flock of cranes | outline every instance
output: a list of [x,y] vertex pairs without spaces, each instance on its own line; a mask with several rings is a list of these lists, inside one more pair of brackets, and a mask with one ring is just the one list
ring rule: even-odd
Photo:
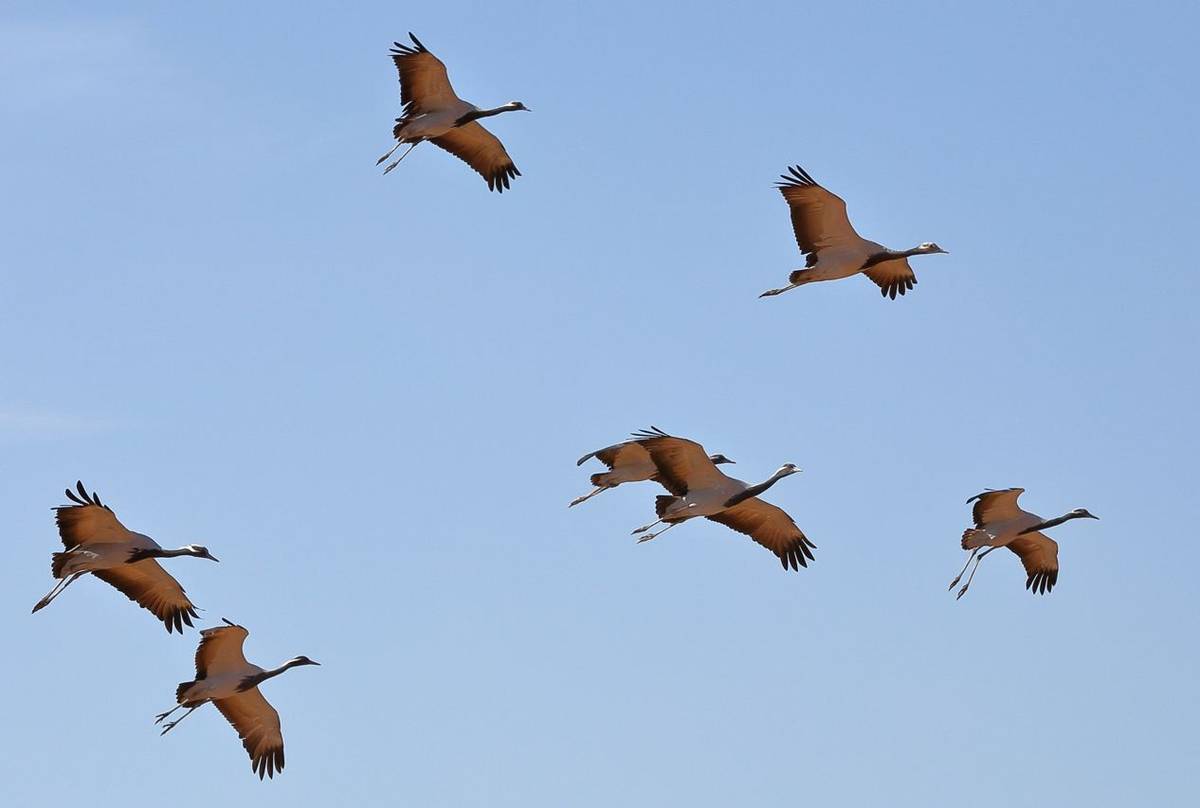
[[[639,542],[648,541],[699,516],[742,533],[774,554],[786,571],[807,567],[816,548],[785,510],[759,497],[779,481],[802,470],[787,462],[759,484],[749,484],[724,474],[719,467],[735,462],[722,454],[709,454],[700,443],[652,427],[633,433],[630,439],[583,455],[577,466],[595,457],[609,470],[590,475],[592,490],[569,502],[572,507],[625,483],[656,482],[668,492],[655,498],[655,520],[633,530]],[[32,608],[34,613],[46,607],[76,580],[89,573],[119,590],[163,623],[168,633],[185,631],[199,615],[183,588],[157,560],[185,556],[218,561],[207,548],[194,544],[166,550],[148,535],[129,531],[95,493],[79,482],[65,494],[72,503],[54,508],[63,551],[53,553],[51,570],[57,584]],[[528,108],[518,100],[484,110],[457,97],[444,65],[410,32],[411,46],[396,42],[390,54],[400,77],[402,113],[393,126],[394,146],[376,162],[379,166],[403,146],[408,147],[383,170],[388,174],[418,145],[426,140],[461,159],[484,178],[490,190],[503,193],[520,174],[500,140],[479,123],[481,119]],[[248,630],[223,618],[224,625],[202,630],[195,658],[195,678],[177,685],[175,706],[155,718],[164,736],[203,704],[211,702],[237,731],[260,779],[273,776],[284,768],[284,748],[279,715],[258,689],[262,683],[295,667],[320,664],[301,655],[266,670],[247,661],[242,651]],[[844,201],[815,181],[802,167],[792,166],[777,185],[790,209],[795,240],[806,259],[805,267],[790,273],[787,286],[763,292],[760,297],[776,296],[805,284],[865,274],[891,300],[911,290],[917,281],[908,258],[948,252],[931,241],[899,252],[860,237],[849,221]],[[1018,556],[1027,573],[1026,589],[1038,594],[1050,593],[1058,578],[1058,545],[1041,532],[1076,518],[1098,518],[1082,508],[1048,520],[1017,507],[1022,488],[986,491],[971,498],[974,524],[962,534],[961,547],[972,552],[950,589],[972,568],[957,597],[965,595],[982,560],[998,547],[1007,547]],[[187,711],[178,719],[167,721],[180,708]]]

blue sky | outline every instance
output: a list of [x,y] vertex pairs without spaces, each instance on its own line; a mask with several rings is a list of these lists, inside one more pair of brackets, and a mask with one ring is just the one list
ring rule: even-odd
[[[854,4],[387,4],[73,4],[9,3],[0,22],[5,193],[0,196],[0,504],[12,554],[0,574],[6,654],[0,792],[9,804],[327,805],[333,801],[431,806],[828,805],[1178,804],[1197,789],[1197,550],[1188,533],[1194,499],[1197,403],[1194,240],[1197,211],[1195,4]],[[49,555],[58,545],[50,509],[80,477],[130,525],[170,546],[199,541],[223,562],[168,561],[206,616],[248,626],[247,656],[267,666],[303,652],[325,664],[290,672],[263,688],[282,715],[288,767],[273,783],[259,784],[231,728],[209,707],[162,740],[150,722],[191,674],[195,635],[171,636],[100,581],[84,580],[36,617],[27,611],[50,586]],[[818,546],[816,564],[788,575],[767,552],[716,524],[692,523],[639,547],[627,533],[649,516],[654,490],[631,485],[567,510],[588,483],[575,458],[652,423],[731,455],[737,476],[758,481],[786,461],[806,469],[770,491]],[[519,98],[535,111],[491,121],[524,175],[501,198],[452,157],[423,146],[385,179],[375,167],[399,104],[387,46],[410,29],[447,63],[458,93],[484,106]],[[861,233],[897,248],[935,239],[952,255],[914,259],[920,286],[893,303],[860,277],[757,300],[801,262],[773,178],[796,162],[844,198]],[[1102,519],[1059,527],[1062,573],[1052,596],[1030,597],[1017,559],[998,553],[959,603],[945,587],[960,565],[968,495],[1009,484],[1028,488],[1023,505],[1048,516],[1083,505]]]

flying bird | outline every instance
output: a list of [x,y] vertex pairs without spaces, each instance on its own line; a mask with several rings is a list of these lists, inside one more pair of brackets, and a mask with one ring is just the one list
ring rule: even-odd
[[[973,559],[976,563],[967,580],[955,598],[961,598],[967,591],[981,560],[998,547],[1007,547],[1020,558],[1027,574],[1026,589],[1038,594],[1049,593],[1058,580],[1058,544],[1040,532],[1073,519],[1085,518],[1098,519],[1085,508],[1076,508],[1061,516],[1047,520],[1020,508],[1017,503],[1024,488],[1010,488],[1001,490],[988,490],[968,499],[967,504],[974,502],[973,513],[974,527],[964,531],[961,542],[962,549],[972,551],[961,571],[949,585],[949,589],[954,589]],[[979,552],[984,546],[989,549]]]
[[[573,500],[568,507],[573,507],[610,488],[616,487],[624,483],[650,480],[659,481],[658,470],[651,459],[648,451],[635,440],[630,440],[603,448],[586,454],[577,461],[577,467],[594,457],[606,465],[610,471],[591,474],[590,481],[594,487],[592,491]],[[730,464],[735,462],[720,453],[708,456],[714,465]]]
[[391,55],[399,74],[403,109],[392,130],[397,144],[377,161],[377,165],[388,159],[401,145],[409,144],[409,148],[384,169],[384,174],[388,173],[421,142],[429,141],[464,161],[484,178],[490,190],[502,192],[510,187],[510,181],[520,174],[500,141],[479,123],[479,119],[517,110],[530,111],[522,102],[514,101],[489,109],[482,109],[457,97],[449,81],[445,65],[436,57],[410,32],[411,46],[395,42]]
[[58,581],[54,588],[32,608],[35,613],[46,606],[72,583],[89,572],[117,589],[162,620],[168,632],[183,631],[183,625],[192,626],[192,618],[198,617],[194,607],[178,582],[160,566],[155,559],[182,556],[192,556],[217,561],[204,546],[190,544],[173,550],[163,549],[152,537],[128,530],[95,493],[89,494],[79,480],[76,493],[69,489],[64,493],[75,505],[55,507],[56,522],[65,551],[52,553],[52,574]]
[[223,618],[227,625],[203,630],[195,659],[196,675],[194,680],[178,684],[176,695],[177,705],[156,717],[155,723],[160,723],[177,710],[188,708],[180,718],[165,724],[161,734],[165,734],[203,704],[211,701],[236,731],[252,761],[252,769],[260,778],[273,776],[284,768],[284,748],[279,715],[263,696],[258,687],[263,682],[297,666],[320,664],[304,656],[294,657],[276,668],[267,670],[247,662],[243,654],[243,644],[248,634],[248,630]]
[[861,272],[879,286],[883,295],[895,299],[897,294],[903,295],[916,284],[916,277],[907,260],[910,256],[948,252],[935,243],[926,242],[908,250],[896,251],[860,237],[849,222],[845,201],[820,185],[801,167],[793,166],[777,185],[789,205],[795,238],[806,259],[806,267],[790,273],[788,286],[763,292],[761,297],[778,295],[807,283],[845,278]]
[[642,536],[638,541],[643,542],[655,538],[681,522],[701,516],[724,525],[746,535],[775,554],[786,569],[796,570],[814,558],[811,550],[815,548],[787,513],[757,497],[784,477],[800,472],[798,467],[790,463],[783,465],[766,481],[753,486],[723,474],[699,443],[670,435],[653,428],[633,434],[637,441],[649,454],[658,472],[658,480],[671,494],[656,497],[656,521],[636,529],[633,534],[645,533],[659,523],[667,524],[662,530]]

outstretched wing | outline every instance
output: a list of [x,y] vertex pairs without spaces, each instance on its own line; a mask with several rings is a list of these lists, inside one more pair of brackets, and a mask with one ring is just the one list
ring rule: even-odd
[[192,618],[198,618],[194,605],[189,600],[180,584],[153,559],[146,559],[94,572],[94,575],[117,589],[161,620],[169,633],[173,630],[182,633],[184,624],[192,626]]
[[899,258],[878,263],[864,270],[864,274],[881,288],[881,295],[895,299],[896,295],[903,295],[917,283],[914,273],[906,258]]
[[780,508],[755,497],[751,497],[724,511],[706,517],[711,520],[726,525],[734,530],[749,536],[756,542],[773,552],[780,560],[785,570],[789,568],[796,570],[807,565],[807,561],[815,559],[811,551],[815,548],[787,513]]
[[398,71],[401,88],[401,98],[405,115],[418,114],[448,107],[459,100],[450,83],[445,65],[424,47],[410,31],[411,47],[395,41],[390,53]]
[[968,499],[967,503],[975,502],[973,509],[973,517],[975,526],[981,528],[988,524],[1015,519],[1024,513],[1017,504],[1018,499],[1025,489],[1021,488],[1011,488],[999,490],[988,490]]
[[1042,594],[1050,592],[1057,581],[1059,567],[1058,562],[1058,544],[1040,532],[1024,533],[1007,545],[1021,560],[1027,574],[1026,588],[1036,594]]
[[788,168],[789,174],[781,175],[781,181],[776,184],[791,209],[791,217],[796,240],[803,253],[810,254],[820,249],[850,242],[859,238],[848,218],[845,201],[818,184],[808,173],[798,166]]
[[703,488],[717,486],[727,479],[712,462],[702,445],[690,440],[672,436],[654,428],[634,434],[638,443],[649,452],[651,459],[658,471],[659,482],[675,496],[684,496],[690,488]]
[[228,625],[220,627],[201,630],[201,640],[198,646],[195,659],[197,681],[226,672],[244,671],[248,665],[244,656],[243,645],[249,631],[240,625]]
[[622,465],[649,463],[650,459],[648,452],[641,445],[634,441],[627,441],[603,448],[587,454],[580,458],[577,462],[577,466],[594,457],[606,465],[610,470]]
[[261,779],[265,776],[271,777],[284,768],[284,746],[279,715],[256,687],[213,702],[215,706],[236,730],[252,762],[252,768]]
[[77,494],[68,488],[65,493],[68,498],[77,504],[55,508],[55,517],[61,540],[68,550],[81,545],[103,543],[120,543],[128,540],[130,533],[118,519],[109,507],[103,504],[96,493],[89,494],[81,481],[77,481]]
[[485,179],[490,190],[502,192],[510,187],[510,181],[520,174],[499,140],[475,120],[430,140],[436,145],[464,161]]

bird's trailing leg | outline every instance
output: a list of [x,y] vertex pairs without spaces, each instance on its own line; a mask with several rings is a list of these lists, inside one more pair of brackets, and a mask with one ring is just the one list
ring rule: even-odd
[[404,142],[403,140],[397,140],[394,146],[386,153],[378,159],[376,164],[377,166],[381,164],[391,156]]
[[49,593],[40,600],[33,608],[31,613],[35,613],[46,606],[62,592],[66,587],[84,574],[86,572],[76,572],[58,581]]
[[587,494],[580,496],[571,501],[568,507],[572,507],[579,504],[604,491],[610,486],[599,486]]
[[417,145],[422,141],[419,140],[412,143],[409,147],[403,154],[384,169],[383,174],[385,175],[395,168],[412,150]]
[[973,578],[979,567],[980,562],[997,547],[990,547],[975,558],[975,565],[968,577],[967,581],[957,594],[956,600],[961,598],[967,591]]
[[180,718],[165,724],[160,736],[164,735],[176,726],[189,715],[197,709],[201,705],[198,705],[189,709]]
[[156,715],[154,723],[158,724],[176,711],[183,708],[183,704],[178,704],[166,712]]
[[948,587],[948,590],[952,590],[958,583],[961,579],[963,574],[966,572],[967,568],[978,553],[980,548],[976,547],[971,553],[959,574],[951,581]]
[[647,534],[638,538],[637,543],[642,543],[653,539],[661,535],[682,522],[669,523],[665,528],[656,532]]
[[652,528],[656,525],[662,522],[662,518],[655,521],[646,525],[644,525],[632,531],[632,535],[636,535],[640,533],[644,533]]
[[759,298],[779,295],[803,284],[800,283],[792,283],[785,287],[766,291],[759,296]]

